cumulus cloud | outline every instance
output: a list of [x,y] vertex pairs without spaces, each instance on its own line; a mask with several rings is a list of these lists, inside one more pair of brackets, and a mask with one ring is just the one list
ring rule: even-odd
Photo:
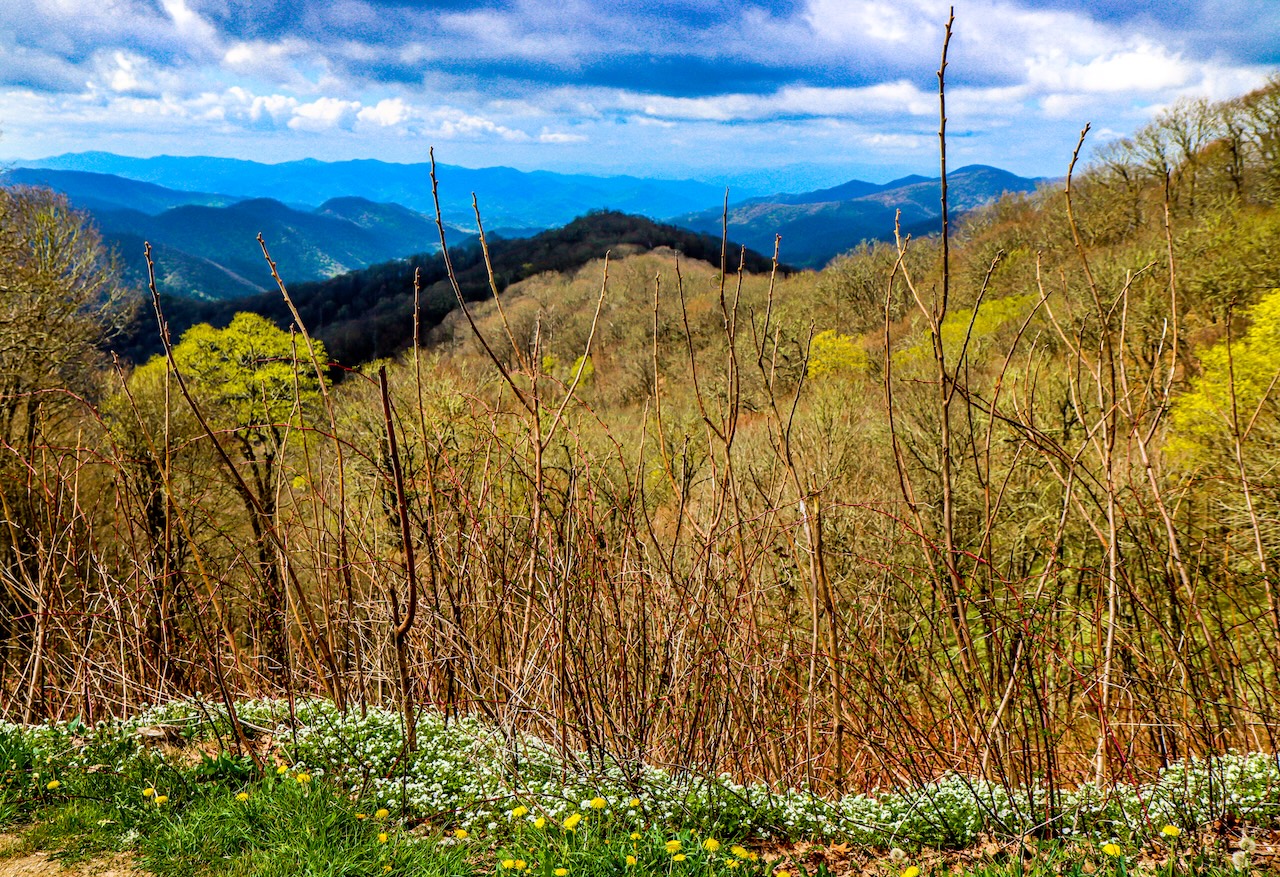
[[357,114],[357,120],[382,127],[389,127],[398,125],[408,119],[410,115],[410,110],[403,100],[395,98],[381,100],[376,105],[361,108]]
[[287,123],[289,128],[301,131],[323,131],[335,128],[350,128],[361,108],[360,102],[330,97],[323,97],[311,102],[292,107],[292,116]]

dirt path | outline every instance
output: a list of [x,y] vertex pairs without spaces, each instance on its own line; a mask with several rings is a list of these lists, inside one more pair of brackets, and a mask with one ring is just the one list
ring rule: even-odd
[[19,838],[13,835],[0,834],[0,877],[145,877],[145,873],[133,868],[127,857],[119,856],[65,867],[62,863],[50,859],[46,852],[20,852],[24,846]]

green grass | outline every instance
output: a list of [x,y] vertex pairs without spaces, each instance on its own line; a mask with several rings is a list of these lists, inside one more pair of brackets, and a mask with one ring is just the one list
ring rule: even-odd
[[[304,708],[323,733],[307,728],[274,737],[281,743],[261,770],[249,759],[193,743],[213,739],[213,728],[185,724],[187,747],[153,747],[136,735],[136,722],[88,728],[78,723],[30,728],[0,725],[0,829],[22,833],[26,844],[72,862],[124,852],[159,877],[406,874],[440,877],[764,877],[841,877],[858,872],[907,877],[959,873],[985,877],[1047,877],[1051,875],[1137,875],[1240,877],[1230,860],[1240,843],[1235,836],[1213,837],[1192,827],[1161,836],[1160,822],[1109,835],[1082,831],[1023,851],[1015,836],[979,822],[955,784],[936,787],[930,797],[884,797],[881,834],[822,821],[821,802],[718,803],[709,785],[661,785],[624,791],[604,775],[592,778],[551,771],[541,776],[527,757],[514,777],[471,736],[481,732],[466,725],[424,732],[425,746],[417,761],[398,758],[391,719],[342,727],[323,704]],[[1245,770],[1226,791],[1276,797]],[[895,814],[901,800],[914,801],[915,817],[933,823],[928,832],[906,832],[914,823]],[[1273,828],[1276,818],[1264,809],[1249,830]],[[1085,795],[1082,800],[1098,814],[1117,812]],[[245,706],[266,724],[272,706]],[[936,846],[919,839],[929,836],[966,839]],[[1169,777],[1199,776],[1193,765],[1170,772]],[[1160,786],[1142,792],[1149,807]],[[1196,788],[1178,780],[1183,795]],[[858,830],[880,842],[859,840]],[[1100,821],[1109,830],[1124,823]]]

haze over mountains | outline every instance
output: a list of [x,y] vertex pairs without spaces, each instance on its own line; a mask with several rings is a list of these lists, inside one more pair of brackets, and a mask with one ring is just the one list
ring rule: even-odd
[[[235,159],[161,156],[144,159],[90,151],[27,162],[9,172],[6,183],[47,186],[66,193],[74,205],[91,212],[107,239],[121,251],[129,282],[146,283],[143,240],[153,243],[159,290],[170,296],[222,301],[253,295],[272,284],[256,236],[261,232],[288,282],[323,280],[376,264],[439,249],[429,164],[398,164],[369,160],[328,163],[309,159],[273,165]],[[440,203],[450,244],[464,243],[476,228],[472,192],[479,202],[486,230],[496,237],[516,238],[559,227],[595,209],[641,215],[719,237],[725,193],[720,187],[698,182],[517,171],[506,167],[475,169],[438,165]],[[791,265],[817,268],[866,239],[890,240],[899,210],[904,230],[919,234],[935,231],[939,212],[939,180],[911,176],[881,184],[855,180],[817,191],[751,197],[729,202],[729,238],[765,254],[772,254],[775,234],[782,234],[781,260]],[[1041,182],[977,164],[949,174],[949,198],[955,216],[1009,192],[1028,192]]]

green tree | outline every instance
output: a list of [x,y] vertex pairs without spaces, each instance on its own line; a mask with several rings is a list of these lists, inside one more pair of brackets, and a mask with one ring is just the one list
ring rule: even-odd
[[[256,552],[258,593],[254,594],[248,609],[250,631],[270,663],[272,672],[281,671],[286,661],[284,607],[286,598],[280,560],[270,533],[276,527],[282,458],[291,431],[302,425],[321,403],[321,385],[304,347],[301,351],[293,336],[258,315],[239,312],[225,329],[216,329],[205,323],[190,328],[173,349],[173,361],[214,434],[240,468],[241,479],[232,478],[252,531]],[[129,385],[141,394],[163,386],[162,376],[169,363],[158,356],[132,374]],[[317,360],[325,363],[327,355],[322,344],[313,341]]]

